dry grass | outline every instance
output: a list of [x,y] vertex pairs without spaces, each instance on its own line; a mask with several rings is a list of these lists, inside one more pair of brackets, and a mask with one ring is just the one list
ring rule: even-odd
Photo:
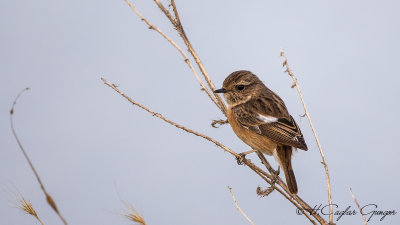
[[15,138],[20,149],[28,163],[38,182],[45,196],[48,203],[55,212],[57,214],[64,224],[64,225],[68,225],[67,222],[61,214],[58,209],[55,202],[45,188],[45,187],[38,173],[28,155],[23,147],[21,142],[19,139],[14,127],[13,118],[13,116],[15,112],[15,108],[14,108],[20,96],[26,91],[30,90],[30,88],[28,87],[18,93],[18,94],[14,101],[10,110],[10,123],[12,132]]
[[28,214],[34,217],[43,225],[44,225],[44,223],[39,217],[32,204],[28,201],[24,199],[22,195],[19,194],[17,197],[18,208],[23,211],[27,214]]
[[122,215],[129,220],[135,223],[141,224],[142,225],[146,225],[146,223],[144,219],[134,208],[130,203],[123,200],[121,200],[125,206],[128,210],[128,212],[127,213],[123,213]]

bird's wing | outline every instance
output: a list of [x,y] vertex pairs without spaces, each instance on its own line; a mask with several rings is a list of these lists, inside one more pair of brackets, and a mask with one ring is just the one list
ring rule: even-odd
[[307,150],[307,146],[305,142],[304,138],[298,125],[293,118],[293,117],[288,114],[286,107],[281,99],[276,97],[274,98],[264,98],[252,100],[234,107],[232,109],[239,124],[252,131],[268,138],[278,143],[291,146],[305,150]]

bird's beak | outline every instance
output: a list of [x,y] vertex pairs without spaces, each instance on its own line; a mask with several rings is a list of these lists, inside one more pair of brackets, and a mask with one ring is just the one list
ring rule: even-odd
[[213,92],[216,93],[225,93],[229,91],[223,88],[220,89],[218,89]]

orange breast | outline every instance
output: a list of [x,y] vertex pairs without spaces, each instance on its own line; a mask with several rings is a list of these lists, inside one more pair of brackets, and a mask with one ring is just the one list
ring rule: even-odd
[[259,150],[265,154],[272,155],[273,151],[276,147],[276,143],[266,137],[256,133],[244,127],[238,123],[233,112],[230,107],[229,107],[227,112],[229,124],[230,124],[233,130],[238,137],[244,142],[252,148],[258,150]]

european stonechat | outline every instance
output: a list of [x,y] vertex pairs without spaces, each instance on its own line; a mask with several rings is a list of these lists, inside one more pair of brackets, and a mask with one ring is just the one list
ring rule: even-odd
[[297,194],[298,190],[296,181],[291,162],[293,148],[308,150],[304,138],[298,125],[288,111],[282,99],[275,93],[265,86],[261,80],[250,71],[241,70],[232,73],[224,80],[222,88],[215,91],[215,93],[223,93],[228,106],[227,115],[228,121],[236,135],[253,149],[268,155],[274,155],[283,170],[287,185],[291,193]]

